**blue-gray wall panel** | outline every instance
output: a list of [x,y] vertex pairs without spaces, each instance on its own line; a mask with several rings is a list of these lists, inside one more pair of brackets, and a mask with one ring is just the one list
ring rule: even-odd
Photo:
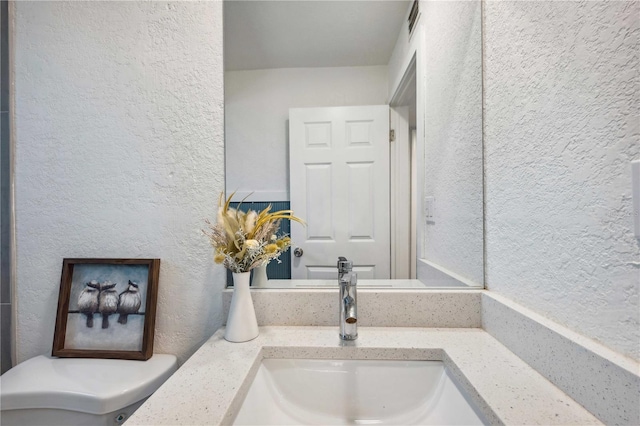
[[[281,264],[274,260],[267,267],[267,276],[271,279],[291,279],[291,250],[289,250],[280,256]],[[236,202],[230,204],[231,207],[240,209],[240,210],[245,212],[249,210],[260,211],[264,209],[271,203],[271,211],[288,210],[290,207],[290,202],[286,201],[284,202],[245,202],[241,204]],[[290,235],[291,224],[289,220],[282,220],[278,234],[279,235]],[[232,285],[232,276],[230,271],[227,271],[227,285]]]

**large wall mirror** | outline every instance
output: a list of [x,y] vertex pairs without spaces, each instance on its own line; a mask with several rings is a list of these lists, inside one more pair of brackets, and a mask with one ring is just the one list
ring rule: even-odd
[[336,260],[340,255],[353,260],[360,286],[425,288],[478,287],[484,286],[481,1],[472,1],[254,1],[224,1],[226,191],[246,208],[260,209],[271,203],[276,209],[293,209],[308,225],[283,224],[283,232],[291,233],[293,249],[268,266],[268,288],[298,288],[337,286]]

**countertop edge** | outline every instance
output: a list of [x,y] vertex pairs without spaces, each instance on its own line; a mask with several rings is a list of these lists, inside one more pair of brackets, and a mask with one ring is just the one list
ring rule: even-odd
[[360,327],[358,340],[351,342],[340,341],[335,327],[316,327],[269,326],[260,328],[260,335],[252,341],[238,344],[224,341],[224,329],[219,330],[126,422],[126,426],[145,425],[193,425],[230,424],[238,411],[263,357],[273,357],[364,359],[438,359],[442,360],[491,424],[601,424],[594,416],[537,372],[482,329],[470,329],[399,327]]

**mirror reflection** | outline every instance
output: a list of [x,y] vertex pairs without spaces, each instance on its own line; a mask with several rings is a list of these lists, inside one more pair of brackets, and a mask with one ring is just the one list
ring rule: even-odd
[[336,259],[341,255],[352,261],[361,286],[425,288],[483,286],[483,221],[481,11],[480,2],[344,1],[228,1],[224,2],[226,192],[236,191],[235,203],[244,199],[243,208],[259,210],[272,203],[274,209],[292,209],[308,226],[284,223],[282,231],[291,234],[293,245],[279,263],[272,261],[267,268],[267,287],[337,287]]

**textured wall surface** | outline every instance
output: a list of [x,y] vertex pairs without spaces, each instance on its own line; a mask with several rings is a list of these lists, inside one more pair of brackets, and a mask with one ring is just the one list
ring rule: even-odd
[[487,287],[620,352],[636,359],[640,359],[640,328],[638,298],[640,283],[640,247],[632,232],[630,160],[640,158],[640,2],[493,2],[485,5],[485,106]]
[[225,77],[225,111],[227,188],[231,191],[289,192],[289,160],[288,127],[289,108],[371,105],[387,104],[387,66],[373,66],[368,67],[305,68],[240,71],[226,72]]
[[213,215],[217,196],[224,183],[223,162],[222,2],[16,2],[15,33],[17,284],[18,333],[17,338],[18,361],[51,351],[62,260],[66,257],[157,257],[162,259],[156,329],[155,352],[177,354],[183,362],[222,322],[221,290],[224,285],[223,269],[212,266],[210,247],[200,231],[205,217]]
[[423,15],[426,42],[424,47],[426,80],[425,109],[425,181],[424,196],[435,198],[435,212],[433,220],[423,223],[424,235],[422,257],[479,285],[483,284],[483,213],[482,152],[482,87],[481,2],[424,2]]

